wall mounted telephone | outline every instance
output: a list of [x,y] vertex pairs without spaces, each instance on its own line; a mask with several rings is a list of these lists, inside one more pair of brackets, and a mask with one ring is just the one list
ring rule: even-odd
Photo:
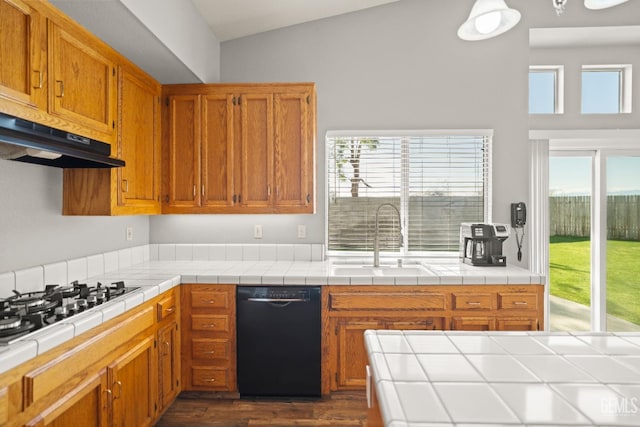
[[511,203],[511,226],[514,228],[524,227],[526,223],[526,206],[524,202],[517,203]]
[[[514,230],[518,250],[517,255],[518,262],[522,260],[522,244],[524,236],[524,227],[526,223],[526,206],[524,202],[520,202],[516,203],[511,203],[511,225]],[[517,233],[520,229],[522,234]]]

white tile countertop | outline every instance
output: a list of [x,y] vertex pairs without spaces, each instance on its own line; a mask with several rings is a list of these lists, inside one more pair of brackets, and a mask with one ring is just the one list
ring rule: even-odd
[[[44,289],[44,283],[65,283],[67,279],[75,278],[92,283],[99,281],[105,284],[120,280],[125,281],[127,287],[141,288],[125,296],[53,324],[25,336],[16,343],[0,347],[0,374],[96,326],[182,283],[261,285],[425,285],[510,284],[524,285],[544,283],[545,278],[515,266],[497,267],[473,267],[461,263],[456,259],[443,259],[406,263],[406,269],[386,266],[382,276],[375,271],[365,268],[358,270],[360,266],[370,264],[371,259],[352,258],[345,260],[314,261],[289,259],[285,260],[187,260],[161,259],[163,250],[175,258],[180,245],[156,245],[157,254],[150,257],[124,251],[67,261],[67,273],[57,280],[52,280],[48,273],[64,269],[62,263],[34,267],[26,270],[0,274],[0,284],[22,291],[36,291]],[[74,269],[96,273],[92,274],[72,274]],[[346,267],[346,275],[335,269]],[[196,252],[189,246],[191,255]],[[207,254],[214,253],[208,247]],[[115,264],[118,268],[107,268]]]
[[383,421],[386,427],[539,426],[640,426],[640,333],[467,332],[461,331],[369,331],[364,334],[375,388]]

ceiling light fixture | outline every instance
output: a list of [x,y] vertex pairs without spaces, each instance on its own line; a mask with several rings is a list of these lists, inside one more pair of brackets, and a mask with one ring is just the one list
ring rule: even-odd
[[459,27],[457,35],[462,39],[471,41],[488,39],[504,33],[514,27],[520,20],[521,16],[520,12],[507,6],[504,0],[477,0],[472,8],[468,19]]
[[567,1],[568,0],[552,0],[552,2],[558,16],[562,14],[564,12]]
[[585,7],[589,9],[596,10],[603,9],[619,5],[628,1],[629,0],[585,0],[584,3]]
[[[519,11],[508,7],[504,0],[476,0],[472,8],[468,18],[459,28],[457,33],[459,38],[470,41],[485,40],[499,35],[513,28],[521,20],[521,15]],[[629,0],[584,0],[584,4],[586,8],[594,10],[609,8],[626,2]],[[568,0],[551,0],[554,8],[558,16],[564,12]]]

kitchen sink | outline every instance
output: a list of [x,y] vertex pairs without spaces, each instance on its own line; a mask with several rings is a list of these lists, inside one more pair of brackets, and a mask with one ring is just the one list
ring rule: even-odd
[[399,266],[395,266],[385,265],[377,267],[370,265],[339,265],[332,265],[332,274],[335,276],[407,276],[434,275],[431,271],[421,265]]

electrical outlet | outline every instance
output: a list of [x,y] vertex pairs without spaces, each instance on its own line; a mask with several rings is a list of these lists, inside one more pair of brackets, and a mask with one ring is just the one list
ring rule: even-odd
[[304,225],[298,225],[297,228],[297,237],[300,239],[302,239],[306,238],[306,226]]
[[128,241],[132,241],[133,239],[133,227],[126,227],[126,240]]
[[263,225],[257,224],[255,225],[254,226],[254,238],[257,239],[261,239],[263,235],[263,231],[262,226]]

